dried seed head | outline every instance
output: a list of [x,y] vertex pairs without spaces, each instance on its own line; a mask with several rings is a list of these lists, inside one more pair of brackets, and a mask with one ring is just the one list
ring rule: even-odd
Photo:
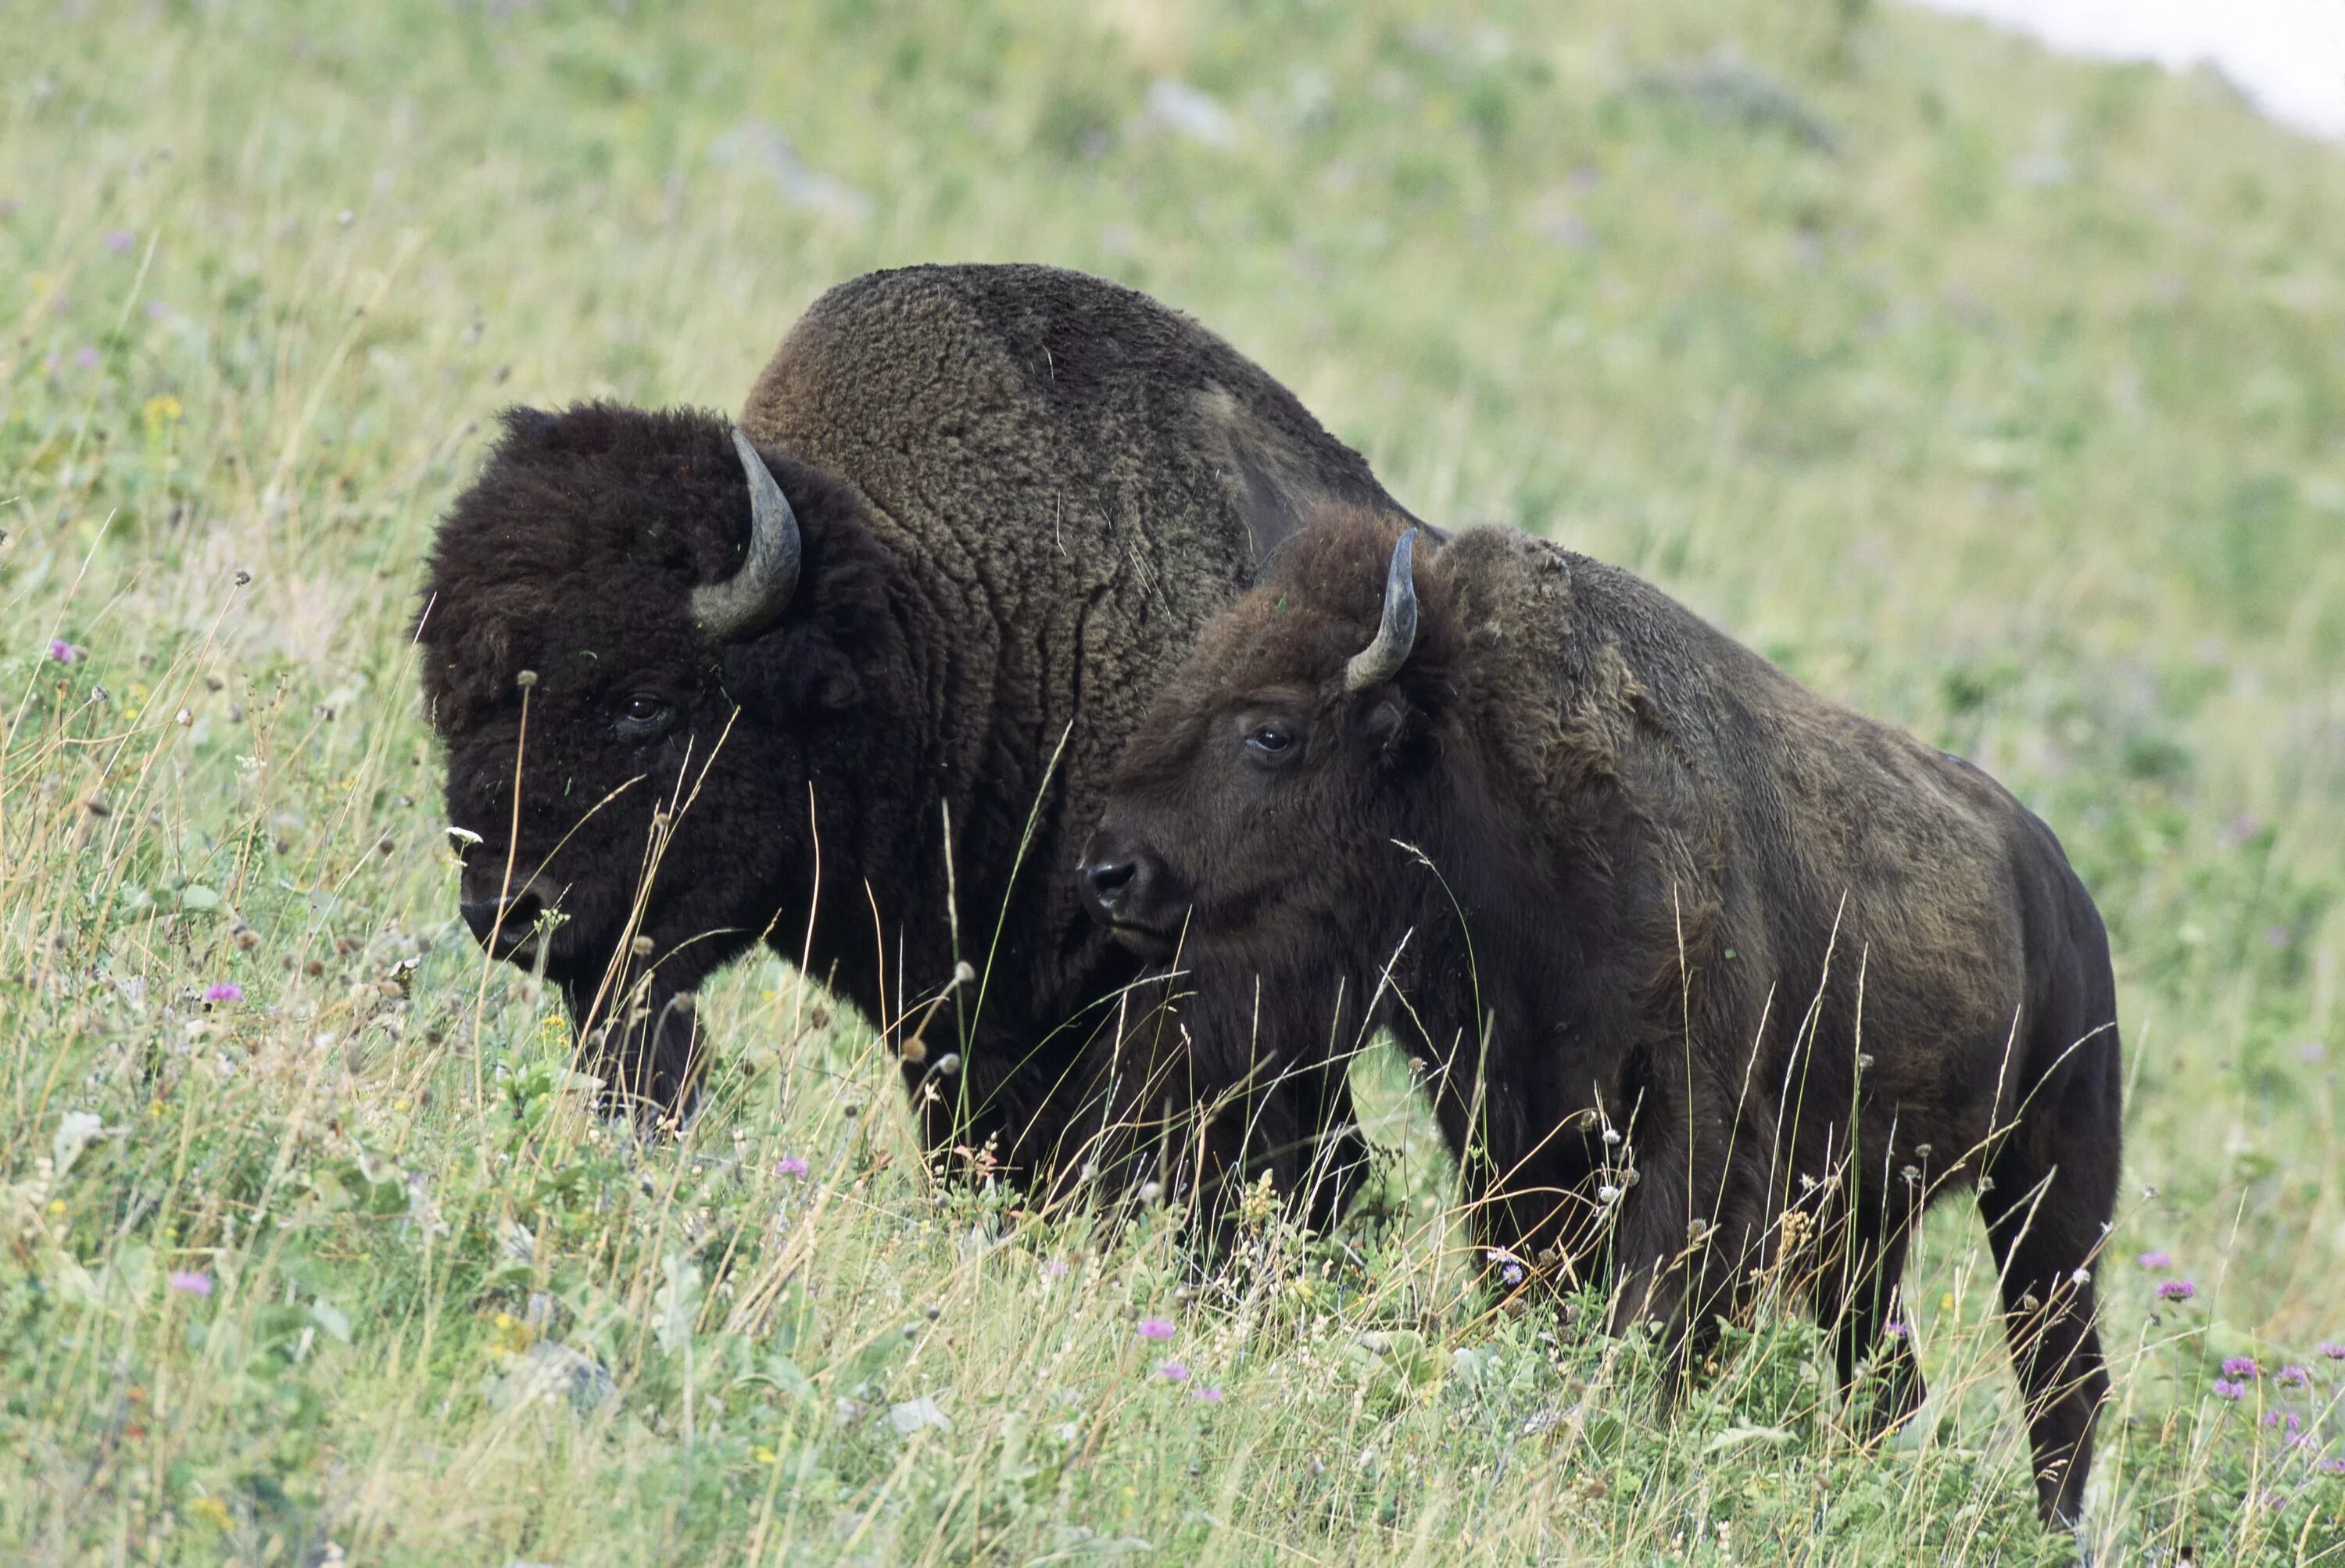
[[638,935],[630,942],[630,953],[638,958],[651,956],[655,948],[652,939],[646,935]]
[[91,817],[104,819],[111,814],[111,807],[102,796],[93,794],[85,800],[85,809]]
[[905,1062],[918,1064],[926,1061],[929,1051],[922,1037],[916,1035],[903,1042],[900,1054]]
[[538,672],[529,669],[521,669],[515,677],[517,687],[523,691],[533,689],[539,683]]
[[234,574],[234,583],[239,587],[249,585],[252,580],[252,575],[249,570],[239,568]]
[[936,1062],[933,1070],[936,1075],[949,1078],[957,1074],[961,1068],[961,1058],[958,1053],[949,1053]]

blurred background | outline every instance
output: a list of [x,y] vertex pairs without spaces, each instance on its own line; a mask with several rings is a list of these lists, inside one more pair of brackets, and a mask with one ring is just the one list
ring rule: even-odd
[[[1128,1320],[1179,1288],[1163,1237],[972,1262],[962,1198],[929,1192],[868,1033],[771,963],[736,970],[709,1002],[739,1109],[691,1151],[614,1151],[564,1087],[567,1035],[519,977],[484,971],[458,924],[406,636],[428,535],[502,403],[601,397],[733,408],[795,315],[844,277],[919,260],[1039,260],[1107,274],[1192,312],[1283,379],[1426,518],[1523,527],[1642,573],[1818,688],[1980,761],[2056,828],[2116,938],[2130,1077],[2127,1199],[2106,1272],[2122,1375],[2096,1519],[2122,1549],[2312,1561],[2338,1540],[2332,1370],[2345,1242],[2335,1084],[2345,913],[2345,81],[2334,7],[1967,4],[2096,59],[1971,17],[1869,0],[1599,0],[705,4],[58,5],[10,0],[0,24],[0,1095],[12,1253],[0,1257],[0,1440],[26,1457],[0,1492],[0,1530],[49,1558],[432,1559],[634,1560],[672,1553],[1010,1559],[1128,1541],[1191,1557],[1751,1554],[1808,1540],[1831,1561],[1888,1561],[1925,1535],[2016,1561],[2040,1552],[1971,1215],[1939,1212],[1914,1292],[1939,1411],[1902,1458],[1858,1452],[1811,1390],[1805,1405],[1718,1408],[1678,1440],[1637,1422],[1605,1349],[1488,1319],[1455,1291],[1437,1142],[1389,1064],[1369,1070],[1387,1189],[1343,1254],[1292,1242],[1294,1294],[1180,1350],[1219,1369],[1215,1400],[1164,1404]],[[790,1338],[719,1301],[739,1260],[804,1312]],[[1096,1273],[1075,1302],[1038,1259]]]

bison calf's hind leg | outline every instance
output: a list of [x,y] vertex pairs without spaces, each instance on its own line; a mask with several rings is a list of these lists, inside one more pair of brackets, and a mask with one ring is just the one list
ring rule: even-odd
[[2025,1404],[2041,1512],[2047,1523],[2072,1525],[2078,1522],[2091,1456],[2094,1422],[2110,1386],[2096,1330],[2095,1296],[2090,1269],[2114,1202],[2114,1173],[2037,1166],[2015,1147],[1991,1163],[1980,1203],[2000,1269],[2006,1332]]

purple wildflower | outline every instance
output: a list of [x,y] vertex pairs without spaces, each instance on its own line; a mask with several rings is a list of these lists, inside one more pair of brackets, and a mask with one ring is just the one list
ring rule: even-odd
[[187,1270],[175,1270],[168,1273],[167,1284],[171,1291],[207,1298],[212,1293],[213,1285],[211,1278],[207,1273]]
[[114,230],[107,235],[105,241],[107,249],[117,254],[126,253],[132,249],[136,241],[136,235],[130,230]]
[[1525,1276],[1525,1268],[1519,1258],[1502,1248],[1490,1248],[1486,1251],[1486,1261],[1497,1267],[1504,1283],[1510,1288],[1521,1285]]
[[2246,1384],[2219,1378],[2212,1382],[2212,1390],[2218,1397],[2230,1400],[2241,1400],[2248,1391]]
[[801,1178],[808,1174],[809,1166],[806,1159],[794,1156],[786,1156],[777,1162],[774,1173],[780,1177]]
[[1142,1319],[1136,1329],[1142,1339],[1161,1340],[1172,1338],[1176,1329],[1170,1320],[1152,1317]]
[[94,346],[86,345],[76,351],[75,356],[75,362],[81,369],[87,370],[96,368],[101,360],[98,351]]
[[2225,1359],[2221,1366],[2225,1376],[2244,1381],[2255,1380],[2260,1376],[2260,1369],[2257,1361],[2251,1357],[2232,1357]]
[[1892,1339],[1903,1339],[1908,1336],[1910,1330],[1907,1323],[1902,1320],[1892,1319],[1883,1323],[1883,1332]]
[[1175,1360],[1170,1360],[1159,1365],[1157,1370],[1159,1376],[1174,1382],[1186,1382],[1192,1375],[1184,1363]]
[[2345,1360],[2345,1345],[2331,1341],[2324,1341],[2318,1347],[2320,1354],[2332,1360]]
[[1043,1272],[1051,1278],[1064,1278],[1070,1271],[1069,1265],[1063,1260],[1059,1258],[1051,1258],[1043,1263]]
[[1220,1403],[1223,1399],[1223,1393],[1220,1388],[1213,1386],[1198,1385],[1193,1388],[1191,1396],[1193,1400],[1208,1403]]
[[79,662],[85,656],[85,650],[61,638],[53,638],[49,644],[47,651],[49,658],[54,661],[67,664]]
[[2317,1469],[2322,1473],[2333,1476],[2345,1475],[2345,1457],[2324,1457],[2318,1461]]
[[203,993],[203,1000],[208,1003],[242,1002],[244,994],[239,984],[232,982],[221,982],[208,985]]
[[2288,1501],[2284,1494],[2266,1490],[2259,1495],[2259,1505],[2269,1511],[2278,1512],[2285,1509]]
[[2170,1268],[2173,1265],[2171,1255],[2164,1249],[2153,1249],[2140,1253],[2137,1257],[2137,1266],[2146,1270],[2161,1271]]
[[2308,1369],[2299,1365],[2284,1365],[2275,1373],[2275,1382],[2283,1387],[2302,1388],[2310,1386],[2310,1376]]
[[2195,1283],[2188,1279],[2170,1279],[2159,1282],[2155,1294],[2160,1300],[2178,1301],[2191,1299],[2196,1294]]

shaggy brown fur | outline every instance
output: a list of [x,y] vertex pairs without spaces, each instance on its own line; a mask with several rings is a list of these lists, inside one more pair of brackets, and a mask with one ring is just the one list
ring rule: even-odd
[[1634,576],[1510,531],[1477,530],[1419,556],[1415,648],[1393,680],[1347,695],[1342,671],[1376,628],[1396,520],[1337,511],[1294,540],[1263,585],[1213,623],[1126,748],[1086,870],[1130,945],[1160,958],[1176,942],[1187,988],[1165,1030],[1132,1030],[1126,1071],[1193,1105],[1226,1106],[1198,1134],[1207,1186],[1265,1168],[1291,1185],[1341,1128],[1249,1102],[1254,1084],[1316,1082],[1342,1064],[1330,1047],[1383,1025],[1418,1057],[1486,1243],[1564,1276],[1609,1268],[1620,1315],[1673,1324],[1698,1358],[1721,1317],[1748,1310],[1751,1273],[1780,1264],[1806,1278],[1848,1383],[1875,1359],[1872,1420],[1893,1424],[1923,1398],[1908,1339],[1884,1339],[1913,1219],[1937,1193],[1974,1185],[1998,1259],[2047,1518],[2074,1519],[2105,1380],[2090,1278],[2112,1212],[2119,1159],[2119,1058],[2113,983],[2102,923],[2048,828],[1970,765],[1816,696]]
[[[589,405],[554,415],[517,410],[484,470],[441,527],[421,626],[425,695],[448,748],[450,821],[481,837],[466,852],[467,914],[506,956],[544,962],[584,1024],[615,1018],[602,1066],[662,1107],[685,1097],[695,1074],[691,994],[706,975],[761,938],[835,986],[902,1044],[926,1021],[903,1065],[935,1145],[987,1144],[1013,1172],[1030,1166],[1080,1120],[1080,1054],[1101,1009],[1138,966],[1087,921],[1063,874],[1098,809],[1113,755],[1157,681],[1317,494],[1391,505],[1368,470],[1274,381],[1196,323],[1134,292],[1078,274],[1032,267],[933,267],[868,275],[825,294],[781,344],[740,418],[797,513],[805,559],[796,596],[775,625],[730,642],[701,631],[687,612],[692,590],[736,570],[749,529],[746,485],[722,418]],[[526,919],[551,904],[564,920],[534,940]]]

